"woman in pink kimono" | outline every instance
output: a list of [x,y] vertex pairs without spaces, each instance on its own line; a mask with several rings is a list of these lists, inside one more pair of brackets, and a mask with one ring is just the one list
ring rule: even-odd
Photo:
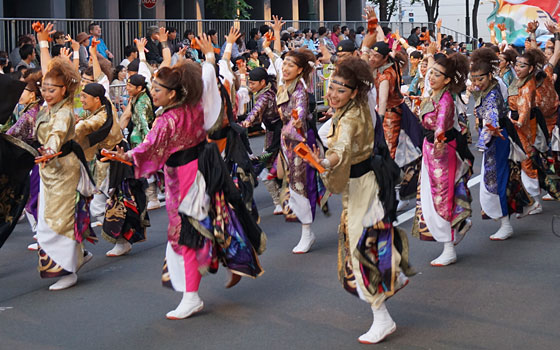
[[444,266],[456,262],[455,245],[470,227],[471,208],[470,210],[471,195],[466,184],[472,173],[471,169],[474,158],[468,149],[468,145],[460,132],[454,104],[454,94],[460,94],[465,88],[465,82],[468,71],[468,63],[466,58],[458,53],[447,57],[443,56],[437,59],[429,75],[429,79],[432,90],[431,96],[422,103],[420,112],[422,124],[425,130],[425,138],[423,146],[423,159],[417,195],[416,214],[412,234],[423,240],[434,240],[444,244],[443,254],[431,262],[431,266]]
[[136,178],[147,177],[164,167],[166,188],[166,207],[169,218],[167,247],[162,279],[163,285],[183,293],[183,298],[177,308],[167,313],[167,319],[183,319],[201,310],[204,305],[198,294],[202,273],[216,272],[220,261],[229,269],[233,277],[227,287],[233,286],[243,276],[256,277],[263,273],[256,255],[264,251],[266,238],[248,211],[228,172],[215,144],[206,142],[207,131],[215,122],[218,117],[206,108],[208,100],[219,101],[210,44],[203,38],[202,43],[210,48],[201,72],[200,65],[193,63],[180,64],[174,68],[162,67],[153,81],[152,92],[154,106],[161,107],[150,131],[142,143],[125,153],[119,148],[115,154],[134,163]]

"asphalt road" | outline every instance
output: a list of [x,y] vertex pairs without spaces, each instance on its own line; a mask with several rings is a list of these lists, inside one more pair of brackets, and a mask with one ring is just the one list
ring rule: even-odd
[[[337,228],[341,208],[340,197],[334,196],[330,201],[332,216],[326,217],[320,213],[312,227],[318,238],[309,254],[293,255],[291,250],[299,240],[300,224],[284,222],[282,217],[272,215],[272,202],[263,185],[256,189],[256,199],[262,218],[261,225],[268,236],[268,250],[260,257],[265,274],[256,280],[244,279],[229,291],[223,288],[226,277],[223,269],[202,279],[200,294],[206,304],[203,311],[186,320],[169,321],[164,314],[176,307],[182,295],[160,286],[161,271],[165,249],[167,217],[164,209],[151,212],[152,225],[146,242],[135,245],[130,255],[110,259],[103,254],[112,246],[101,239],[97,246],[87,245],[95,258],[80,271],[78,284],[70,289],[56,292],[47,291],[52,279],[40,279],[37,270],[37,254],[26,250],[33,237],[27,222],[21,222],[0,252],[0,350],[17,349],[120,349],[357,349],[361,348],[396,349],[560,349],[560,254],[560,240],[551,231],[552,216],[560,209],[560,203],[545,201],[543,214],[512,221],[516,234],[505,242],[492,242],[487,238],[500,226],[496,222],[480,219],[479,188],[477,183],[473,188],[473,227],[458,247],[458,263],[444,268],[430,267],[429,262],[440,254],[440,244],[410,238],[411,261],[418,272],[408,286],[387,302],[388,308],[397,324],[397,331],[379,345],[360,345],[356,339],[370,327],[372,316],[368,305],[343,290],[337,279]],[[255,150],[262,149],[262,136],[251,140]],[[408,219],[399,226],[410,233],[412,221]],[[478,154],[475,175],[479,174],[480,158]]]

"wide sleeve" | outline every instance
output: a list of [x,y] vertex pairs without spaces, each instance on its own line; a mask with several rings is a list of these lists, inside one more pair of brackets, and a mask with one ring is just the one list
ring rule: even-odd
[[35,108],[31,108],[22,115],[16,122],[6,133],[11,136],[15,137],[29,143],[35,139],[35,134],[34,130],[37,111]]
[[136,143],[141,143],[149,132],[148,121],[149,114],[152,114],[152,109],[148,99],[141,98],[134,106],[134,113],[132,113],[131,120],[138,132],[136,136],[140,139],[134,141]]
[[488,145],[491,141],[493,136],[485,125],[489,124],[495,127],[499,127],[499,111],[501,110],[501,106],[498,105],[498,101],[496,93],[491,92],[484,100],[478,111],[479,116],[482,120],[483,125],[480,134],[478,141],[477,147],[482,150],[486,150]]
[[221,108],[221,97],[218,88],[214,65],[208,62],[204,62],[202,65],[202,70],[203,90],[202,101],[204,113],[204,128],[206,131],[212,128],[216,122],[220,114]]
[[523,86],[523,87],[519,89],[518,102],[517,102],[519,118],[518,121],[522,126],[522,127],[528,125],[530,118],[531,110],[534,104],[535,96],[535,88],[534,84],[530,81]]
[[99,129],[105,122],[107,117],[106,113],[98,113],[88,118],[80,120],[76,125],[75,131],[77,140],[82,140],[86,138],[86,136]]
[[143,142],[129,152],[133,159],[135,167],[135,178],[148,177],[163,167],[165,163],[171,154],[171,147],[169,147],[169,142],[175,132],[175,123],[173,119],[164,115],[160,115],[155,121]]
[[435,136],[437,136],[449,130],[453,127],[454,121],[454,112],[455,108],[453,98],[449,92],[445,92],[442,96],[437,107]]
[[262,116],[268,104],[268,94],[264,93],[257,99],[257,100],[254,105],[254,106],[248,114],[246,120],[248,122],[252,125],[256,123],[261,123],[262,121]]
[[334,153],[338,156],[339,162],[321,176],[322,177],[327,188],[333,193],[341,193],[346,187],[350,175],[351,161],[352,142],[358,129],[358,126],[353,119],[347,117],[339,120],[335,130],[336,140],[330,143],[328,151],[326,153],[327,156]]
[[59,152],[66,139],[69,139],[68,134],[70,133],[74,123],[74,118],[70,110],[65,109],[61,109],[51,118],[55,118],[50,131],[47,136],[43,145],[46,148],[50,148],[55,152]]

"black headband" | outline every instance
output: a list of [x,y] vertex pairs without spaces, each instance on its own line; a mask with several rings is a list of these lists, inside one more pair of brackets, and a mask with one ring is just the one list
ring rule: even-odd
[[249,80],[252,81],[256,81],[267,80],[268,78],[268,74],[265,69],[261,68],[262,67],[259,67],[255,68],[249,72]]
[[101,84],[97,83],[89,83],[84,87],[82,91],[94,97],[97,97],[101,98],[105,96],[105,89]]
[[144,76],[140,74],[134,74],[129,78],[128,82],[133,85],[136,86],[146,87],[146,81]]

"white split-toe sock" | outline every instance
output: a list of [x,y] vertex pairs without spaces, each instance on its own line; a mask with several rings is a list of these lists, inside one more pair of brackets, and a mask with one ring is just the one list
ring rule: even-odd
[[111,257],[117,257],[126,254],[131,251],[132,245],[127,241],[123,241],[119,240],[111,250],[106,253],[106,256]]
[[27,249],[31,251],[37,251],[39,248],[38,243],[34,242],[36,243],[32,243],[28,245]]
[[302,232],[300,240],[298,244],[294,247],[292,252],[295,254],[302,254],[307,253],[313,244],[315,240],[315,236],[313,232],[311,230],[311,224],[302,224]]
[[166,314],[166,319],[177,320],[186,318],[197,312],[201,311],[204,305],[203,301],[199,298],[198,292],[184,292],[182,299],[176,309],[171,311]]
[[276,204],[278,205],[275,205],[275,208],[273,214],[276,215],[282,215],[283,213],[283,209],[281,205],[280,204]]
[[70,274],[62,277],[55,283],[49,287],[49,290],[53,291],[62,290],[71,287],[77,283],[78,278],[76,273],[72,273]]
[[396,331],[396,325],[387,310],[385,303],[382,303],[380,307],[376,309],[372,304],[373,318],[373,322],[368,332],[360,336],[358,340],[360,343],[367,344],[375,344],[380,342],[386,338],[389,335]]
[[513,232],[513,228],[512,227],[508,216],[505,216],[501,218],[500,217],[501,225],[497,232],[490,236],[490,240],[499,241],[505,240],[512,236]]
[[432,261],[431,260],[431,265],[434,266],[447,266],[447,265],[455,263],[457,259],[456,253],[453,242],[446,242],[445,244],[444,242],[444,247],[443,251],[440,256]]
[[534,201],[533,205],[524,208],[523,213],[518,213],[516,216],[518,219],[528,215],[534,215],[542,213],[543,209],[541,204],[537,197],[533,197]]

